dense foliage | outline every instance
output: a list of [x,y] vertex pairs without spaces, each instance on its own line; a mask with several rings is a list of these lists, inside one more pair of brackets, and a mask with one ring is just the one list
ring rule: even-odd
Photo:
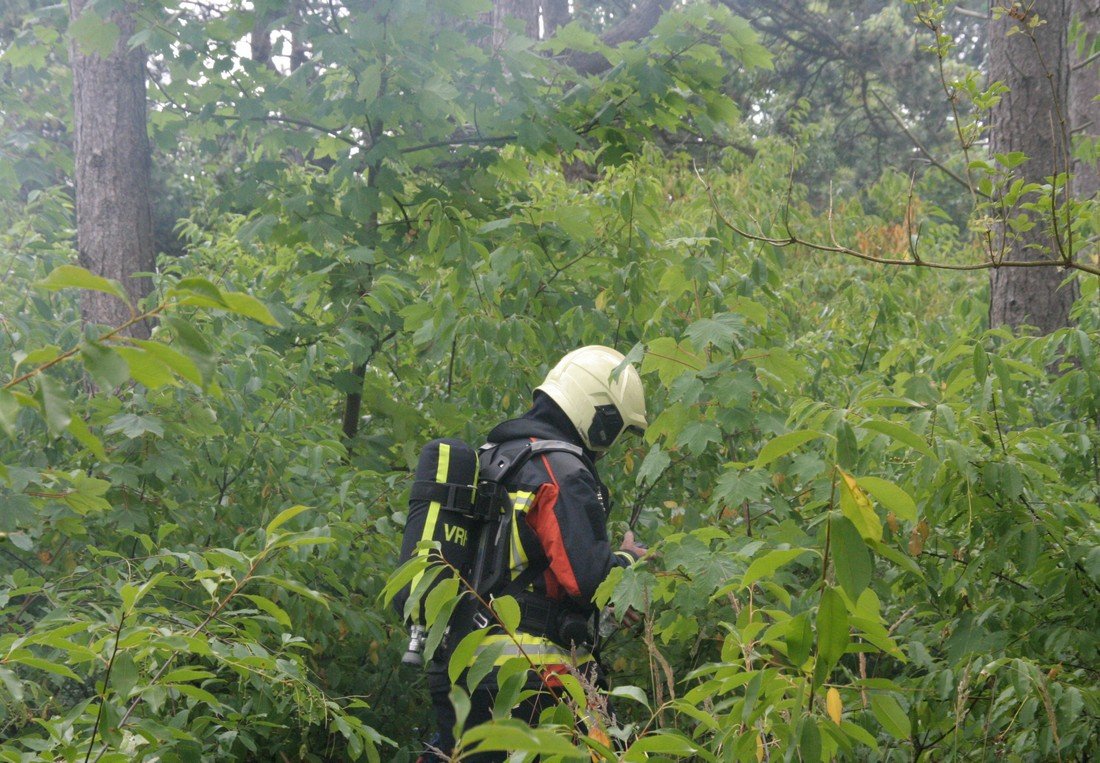
[[[428,723],[422,675],[398,663],[408,637],[384,599],[414,569],[392,576],[415,455],[425,440],[447,434],[478,440],[495,422],[524,409],[530,390],[564,351],[589,342],[628,350],[645,378],[653,422],[644,440],[621,444],[602,468],[616,498],[613,532],[636,510],[654,558],[608,579],[600,599],[645,614],[643,625],[610,640],[614,711],[583,685],[536,731],[501,720],[465,741],[567,758],[735,760],[1085,758],[1098,744],[1100,445],[1100,279],[1081,274],[1075,326],[1044,337],[987,330],[988,283],[980,274],[877,267],[834,255],[748,240],[733,228],[851,242],[872,251],[905,249],[918,211],[922,252],[935,261],[966,261],[982,244],[937,205],[958,190],[931,174],[914,183],[891,171],[822,211],[819,191],[788,180],[815,158],[812,149],[758,137],[750,153],[720,146],[751,134],[725,90],[731,68],[745,78],[771,64],[746,22],[700,2],[668,14],[645,42],[612,52],[579,22],[538,47],[520,38],[487,52],[482,2],[322,4],[290,22],[263,3],[230,3],[220,14],[143,2],[141,38],[157,76],[151,125],[173,232],[164,232],[156,291],[134,314],[157,317],[149,342],[81,322],[78,289],[118,290],[77,267],[65,121],[64,41],[54,7],[30,2],[5,23],[0,219],[0,760],[413,760]],[[307,41],[293,69],[247,59],[234,45],[260,23]],[[565,49],[604,51],[613,67],[598,75],[571,75]],[[90,22],[75,33],[86,45],[102,44],[110,24]],[[625,753],[574,731],[577,719],[619,741]]]

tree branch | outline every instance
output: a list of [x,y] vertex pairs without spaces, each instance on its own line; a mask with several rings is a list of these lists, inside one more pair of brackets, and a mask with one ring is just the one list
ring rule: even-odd
[[716,218],[720,224],[742,237],[780,247],[799,245],[814,250],[842,254],[878,264],[897,266],[907,266],[959,271],[974,271],[1014,267],[1055,267],[1078,270],[1100,277],[1100,266],[1074,260],[1068,261],[1061,259],[1019,260],[991,259],[972,264],[936,262],[920,259],[908,259],[885,257],[864,252],[837,243],[829,244],[816,243],[795,235],[791,230],[789,220],[783,222],[787,235],[783,238],[775,238],[746,231],[728,220],[721,212],[711,187],[696,169],[696,174],[706,190]]
[[[653,28],[663,13],[674,5],[673,0],[644,0],[620,22],[605,32],[601,37],[601,42],[610,47],[615,47],[625,42],[639,40],[647,35]],[[611,68],[611,64],[603,54],[597,52],[591,53],[583,53],[576,51],[568,51],[563,58],[564,62],[580,75],[590,75],[599,74]]]

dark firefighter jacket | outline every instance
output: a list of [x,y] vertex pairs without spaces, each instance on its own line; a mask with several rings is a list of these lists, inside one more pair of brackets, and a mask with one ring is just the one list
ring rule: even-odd
[[[568,606],[572,610],[588,615],[593,611],[592,597],[613,566],[628,566],[636,560],[629,552],[612,549],[607,530],[608,504],[603,487],[593,469],[570,453],[550,452],[530,459],[508,483],[514,511],[510,555],[510,575],[513,580],[531,564],[544,569],[527,588],[531,593]],[[549,397],[537,392],[533,408],[521,417],[500,424],[488,434],[488,442],[504,443],[505,452],[522,449],[524,442],[541,439],[562,440],[584,447],[569,419]],[[570,654],[546,638],[521,633],[520,642],[525,653],[540,665],[568,662]],[[501,662],[519,652],[507,637],[494,635],[483,641],[482,650],[499,641],[506,643]],[[590,657],[583,651],[575,662],[586,662]],[[591,464],[596,454],[586,452]]]

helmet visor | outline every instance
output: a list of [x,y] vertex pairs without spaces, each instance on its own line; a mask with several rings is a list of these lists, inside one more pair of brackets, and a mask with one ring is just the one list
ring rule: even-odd
[[625,423],[622,416],[614,404],[605,404],[596,406],[592,422],[588,431],[588,439],[593,449],[604,450],[609,448],[623,431]]

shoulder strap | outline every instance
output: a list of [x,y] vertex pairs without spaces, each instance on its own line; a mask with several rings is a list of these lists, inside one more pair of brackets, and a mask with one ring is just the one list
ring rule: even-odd
[[[525,442],[524,447],[515,455],[509,459],[499,460],[494,459],[481,464],[481,479],[499,483],[507,481],[526,461],[535,456],[550,452],[566,452],[575,456],[591,469],[592,465],[581,447],[568,442],[559,440],[535,440]],[[479,448],[479,459],[493,452],[505,443],[487,443]]]
[[[476,590],[483,594],[496,589],[506,582],[508,563],[508,545],[511,541],[511,524],[513,519],[508,492],[508,482],[531,457],[552,452],[567,452],[590,465],[582,449],[568,442],[556,440],[524,441],[524,446],[513,454],[502,457],[498,456],[501,443],[488,443],[479,448],[479,483],[477,491],[476,513],[486,521],[475,557],[473,579]],[[532,564],[517,579],[522,578],[524,589],[545,567]]]

